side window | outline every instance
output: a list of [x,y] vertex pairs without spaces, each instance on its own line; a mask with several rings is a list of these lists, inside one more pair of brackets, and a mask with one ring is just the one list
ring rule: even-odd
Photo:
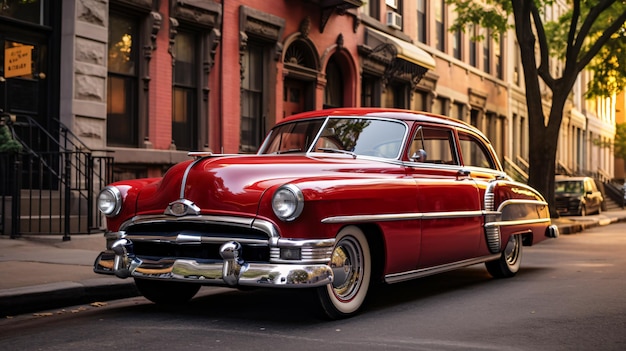
[[440,164],[459,165],[454,148],[453,135],[451,130],[429,127],[424,127],[420,126],[414,136],[408,155],[409,159],[416,162],[420,162]]
[[463,160],[463,164],[466,166],[470,166],[494,169],[496,169],[495,163],[496,164],[482,142],[473,136],[465,133],[459,133],[459,137],[461,152]]

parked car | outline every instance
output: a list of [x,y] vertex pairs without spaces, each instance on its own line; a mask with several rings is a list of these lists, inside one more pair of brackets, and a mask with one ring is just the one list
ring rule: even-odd
[[593,178],[589,177],[557,177],[555,180],[555,195],[557,210],[560,215],[573,215],[584,216],[588,214],[601,213],[604,199],[602,193],[598,188]]
[[94,272],[134,278],[140,292],[154,303],[177,303],[192,299],[202,284],[236,287],[315,288],[322,311],[334,319],[352,316],[361,308],[373,283],[394,283],[481,263],[494,278],[513,277],[520,268],[522,248],[558,235],[558,228],[551,223],[547,203],[539,193],[527,185],[512,181],[503,170],[490,143],[480,131],[458,120],[421,112],[368,108],[345,108],[304,113],[284,119],[273,127],[255,155],[220,155],[198,152],[189,153],[192,159],[174,166],[161,178],[121,181],[104,187],[98,198],[99,209],[108,217],[107,248],[96,258]]

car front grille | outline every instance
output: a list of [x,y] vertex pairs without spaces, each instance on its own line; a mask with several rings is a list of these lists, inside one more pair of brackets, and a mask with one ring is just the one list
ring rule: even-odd
[[[131,226],[125,229],[126,237],[133,242],[133,251],[136,256],[154,259],[161,258],[190,258],[195,259],[218,260],[222,259],[219,253],[222,244],[229,241],[238,241],[242,246],[242,258],[248,262],[268,262],[270,257],[269,240],[267,233],[248,227],[210,224],[195,222],[177,222],[144,223]],[[185,240],[178,239],[185,236]]]

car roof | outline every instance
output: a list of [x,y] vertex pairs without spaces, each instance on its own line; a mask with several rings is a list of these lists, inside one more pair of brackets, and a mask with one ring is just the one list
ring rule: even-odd
[[345,107],[343,108],[334,108],[312,111],[304,112],[290,116],[280,121],[277,125],[291,122],[303,119],[332,116],[355,116],[374,117],[387,118],[408,121],[415,121],[442,124],[466,129],[478,134],[486,140],[488,140],[482,132],[473,126],[463,121],[446,116],[428,112],[391,108],[369,107]]

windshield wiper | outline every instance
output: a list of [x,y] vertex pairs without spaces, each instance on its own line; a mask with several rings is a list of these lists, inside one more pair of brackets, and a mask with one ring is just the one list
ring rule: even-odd
[[356,159],[357,155],[357,154],[351,151],[344,150],[340,149],[332,148],[318,148],[318,150],[321,150],[325,152],[339,153],[344,154],[351,155],[352,157]]

